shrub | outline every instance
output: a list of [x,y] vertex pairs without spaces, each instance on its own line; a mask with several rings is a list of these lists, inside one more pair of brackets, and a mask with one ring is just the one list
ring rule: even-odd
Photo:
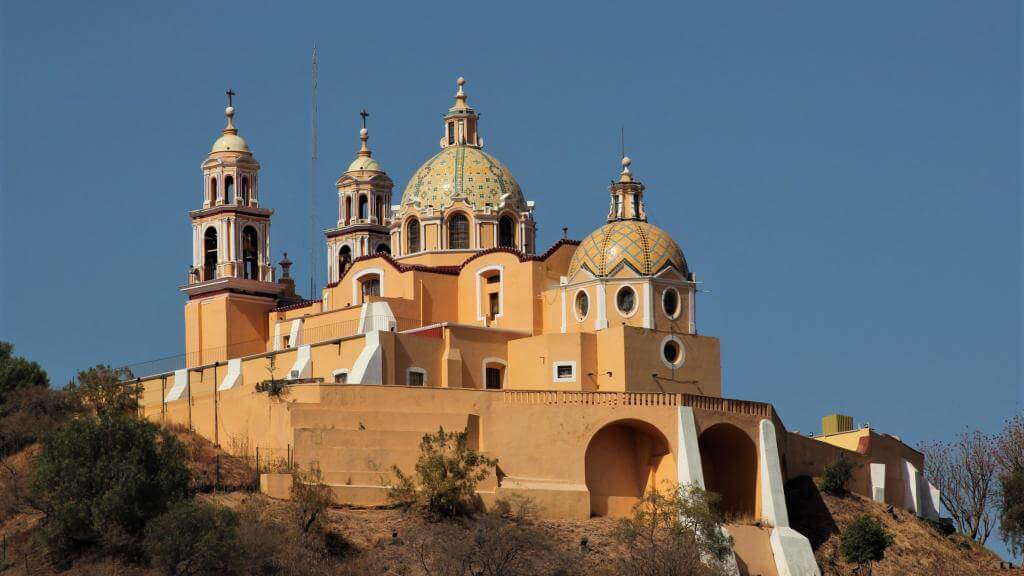
[[242,559],[240,572],[247,575],[319,576],[328,574],[326,535],[313,531],[304,534],[288,512],[280,508],[268,505],[267,498],[260,496],[253,496],[246,499],[239,509],[239,525],[237,529],[237,541]]
[[153,564],[169,576],[188,576],[240,574],[241,559],[237,541],[238,515],[229,509],[206,503],[197,503],[191,500],[182,500],[172,505],[168,511],[153,520],[147,527],[144,546]]
[[870,563],[883,559],[886,548],[892,545],[893,539],[879,521],[869,516],[860,516],[841,533],[840,551],[845,561],[866,568],[870,574]]
[[420,455],[415,467],[416,479],[409,477],[397,467],[392,468],[397,481],[389,493],[389,499],[406,508],[415,507],[434,517],[447,518],[469,515],[477,508],[475,488],[496,468],[497,461],[468,448],[466,432],[446,432],[440,427],[437,433],[424,435],[420,445]]
[[98,418],[79,418],[44,439],[31,484],[47,516],[40,532],[54,560],[59,563],[69,560],[80,548],[98,545],[132,552],[148,521],[165,512],[171,502],[186,495],[189,478],[183,459],[183,448],[178,440],[152,423],[121,415]]
[[615,537],[628,552],[618,560],[622,574],[654,574],[668,576],[699,576],[724,574],[726,560],[731,553],[732,541],[722,530],[723,519],[717,508],[717,497],[695,486],[683,485],[670,485],[664,490],[654,489],[647,493],[635,507],[632,516],[621,520],[615,530]]
[[44,435],[57,429],[79,410],[78,404],[70,394],[63,390],[54,390],[48,387],[32,386],[9,391],[0,405],[0,456],[11,455],[40,440]]
[[305,533],[315,526],[331,503],[331,495],[330,488],[323,483],[321,471],[317,468],[311,466],[307,472],[294,472],[291,490],[291,498],[297,516],[300,529]]
[[854,467],[852,463],[841,455],[835,462],[826,466],[823,471],[822,490],[834,495],[843,495],[847,493],[847,485],[851,478]]

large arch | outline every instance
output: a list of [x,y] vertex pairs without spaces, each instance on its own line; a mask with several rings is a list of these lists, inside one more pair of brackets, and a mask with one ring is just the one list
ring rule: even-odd
[[609,423],[597,431],[588,444],[585,456],[585,481],[590,494],[591,515],[621,517],[630,515],[633,507],[647,491],[657,487],[663,480],[674,480],[674,461],[668,440],[658,428],[646,422],[628,419]]
[[754,519],[755,515],[757,476],[757,449],[753,440],[746,432],[731,424],[719,423],[708,428],[700,434],[698,441],[706,490],[721,495],[720,509],[729,518],[739,518]]

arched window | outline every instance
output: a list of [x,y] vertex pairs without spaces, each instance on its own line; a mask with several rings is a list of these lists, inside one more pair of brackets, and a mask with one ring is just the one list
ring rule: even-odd
[[384,200],[383,196],[377,196],[375,204],[375,216],[378,223],[383,223],[385,218],[385,209]]
[[640,218],[640,204],[638,195],[634,194],[632,197],[632,218]]
[[202,277],[204,281],[214,279],[218,260],[218,243],[217,232],[215,228],[211,225],[204,234],[204,261]]
[[498,230],[498,246],[503,247],[514,247],[514,240],[515,236],[514,227],[514,222],[512,218],[508,216],[503,216],[499,219]]
[[241,199],[243,205],[248,205],[250,202],[250,184],[248,176],[243,175],[241,181]]
[[467,249],[470,247],[469,238],[469,222],[467,217],[462,214],[455,214],[448,219],[448,249]]
[[376,253],[385,254],[386,254],[390,255],[391,253],[389,245],[382,243],[383,244],[379,244],[376,248]]
[[255,280],[259,280],[258,257],[258,236],[256,230],[251,226],[246,226],[242,232],[242,242],[243,264],[244,278]]
[[452,146],[455,142],[455,127],[454,122],[447,122],[448,136],[448,144]]
[[344,213],[342,219],[344,224],[348,224],[350,222],[352,215],[352,200],[350,196],[346,196],[344,204]]
[[352,259],[351,256],[351,248],[346,245],[340,248],[338,255],[338,279],[340,280],[346,271]]
[[369,296],[380,296],[381,288],[380,277],[374,274],[375,275],[369,275],[361,280],[361,291],[364,303]]
[[368,209],[369,211],[369,205],[368,200],[366,195],[360,195],[359,199],[358,208],[358,218],[365,220],[369,218]]
[[225,195],[224,199],[225,203],[232,203],[234,200],[234,182],[233,177],[229,175],[225,177],[224,192]]
[[210,183],[210,204],[214,206],[217,202],[217,181],[216,177],[212,177]]
[[407,253],[415,253],[421,250],[420,228],[420,224],[418,220],[414,218],[409,221],[407,225]]

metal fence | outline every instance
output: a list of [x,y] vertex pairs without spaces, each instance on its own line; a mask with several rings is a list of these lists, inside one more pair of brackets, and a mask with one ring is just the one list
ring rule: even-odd
[[211,347],[175,355],[128,364],[121,367],[123,381],[171,373],[177,370],[225,361],[229,359],[268,353],[277,350],[288,350],[298,346],[340,340],[373,330],[402,331],[423,327],[423,323],[419,319],[381,315],[368,315],[355,319],[309,327],[304,326],[293,333],[289,328],[292,324],[292,320],[280,322],[281,329],[279,334],[271,334],[269,340],[255,339],[234,343],[227,346]]

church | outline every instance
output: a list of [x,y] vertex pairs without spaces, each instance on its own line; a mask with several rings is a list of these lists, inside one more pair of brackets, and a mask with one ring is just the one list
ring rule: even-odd
[[[184,425],[233,453],[253,453],[320,470],[338,505],[386,505],[393,466],[412,472],[423,434],[439,429],[466,431],[470,446],[498,460],[497,472],[478,488],[483,504],[514,493],[530,498],[546,518],[580,518],[627,515],[644,492],[667,481],[696,484],[719,494],[740,563],[750,567],[757,550],[769,550],[777,574],[818,574],[808,539],[790,527],[783,483],[798,476],[816,475],[841,457],[855,463],[851,491],[936,518],[939,493],[923,477],[923,455],[888,433],[853,425],[852,417],[824,417],[822,434],[811,436],[787,430],[773,404],[724,397],[718,339],[699,332],[696,320],[698,281],[678,244],[651,219],[659,191],[646,189],[628,157],[611,169],[607,219],[581,241],[563,239],[546,248],[535,245],[538,208],[505,165],[485,151],[480,119],[459,77],[454,101],[439,126],[439,151],[420,165],[397,198],[383,159],[374,157],[364,119],[358,152],[337,181],[337,223],[324,231],[329,282],[312,301],[297,296],[287,255],[275,266],[270,245],[273,210],[260,204],[260,164],[236,125],[230,91],[226,126],[201,165],[203,188],[191,213],[193,252],[185,286],[185,362],[178,370],[138,376],[143,414],[151,420]],[[263,474],[260,488],[271,496],[288,498],[290,474]]]

